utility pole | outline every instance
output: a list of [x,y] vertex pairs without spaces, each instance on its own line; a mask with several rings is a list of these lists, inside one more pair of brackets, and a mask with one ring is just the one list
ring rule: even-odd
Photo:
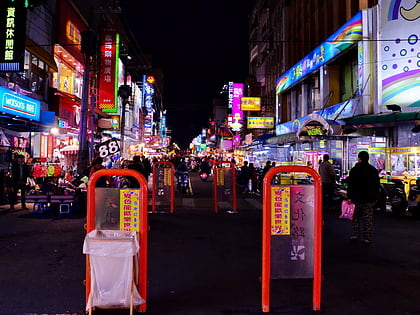
[[82,52],[85,57],[85,68],[83,76],[83,82],[82,95],[80,116],[79,135],[78,142],[79,140],[79,148],[77,164],[77,170],[79,174],[84,174],[89,162],[89,146],[87,134],[88,124],[88,114],[89,92],[89,82],[91,63],[91,58],[96,52],[96,35],[91,29],[86,31],[82,32],[82,40],[81,44],[82,48]]

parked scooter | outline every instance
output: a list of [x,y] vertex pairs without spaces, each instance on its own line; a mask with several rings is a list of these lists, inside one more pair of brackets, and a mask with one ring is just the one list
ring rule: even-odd
[[406,215],[407,207],[408,206],[407,197],[404,188],[404,184],[403,180],[395,179],[390,180],[395,184],[389,194],[389,198],[391,206],[392,213],[397,216],[402,216]]
[[188,191],[189,187],[189,177],[188,172],[177,172],[177,183],[178,189],[181,193],[185,193]]
[[418,219],[420,218],[420,179],[418,179],[417,181],[416,179],[416,184],[411,186],[409,191],[408,198],[408,212],[413,218]]

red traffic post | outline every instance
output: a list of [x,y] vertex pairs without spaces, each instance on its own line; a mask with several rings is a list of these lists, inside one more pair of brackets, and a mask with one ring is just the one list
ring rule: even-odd
[[[152,212],[156,212],[156,196],[161,188],[165,193],[165,188],[169,187],[169,195],[170,212],[173,213],[175,205],[175,183],[174,179],[175,173],[175,168],[172,162],[166,161],[159,161],[153,163],[153,167],[152,172],[153,176],[152,179]],[[158,173],[161,170],[163,170],[163,174]],[[163,188],[158,187],[162,186]]]
[[[236,173],[235,164],[230,161],[217,161],[214,163],[213,170],[214,178],[213,185],[214,205],[214,209],[216,213],[218,213],[219,207],[219,199],[218,188],[221,186],[225,187],[226,179],[225,172],[228,168],[231,172],[231,177],[230,184],[231,188],[232,208],[232,212],[237,213],[236,185]],[[229,165],[229,167],[225,167],[225,165]]]
[[[276,236],[281,237],[289,232],[291,219],[290,206],[293,198],[297,198],[296,194],[292,195],[289,189],[289,193],[282,196],[282,189],[287,192],[286,185],[272,185],[272,180],[275,175],[279,173],[305,173],[310,175],[314,181],[313,216],[313,253],[309,253],[313,256],[313,311],[319,311],[321,302],[321,264],[322,242],[322,187],[320,175],[314,169],[304,166],[279,166],[270,169],[265,176],[263,180],[263,226],[262,237],[263,241],[262,250],[262,312],[270,312],[270,300],[271,260],[271,237]],[[279,211],[275,213],[272,208],[278,207]],[[305,209],[309,210],[311,206],[306,204]],[[273,192],[278,193],[274,200]]]
[[[91,177],[88,183],[87,198],[87,215],[86,232],[88,233],[95,229],[96,207],[96,199],[97,195],[95,191],[98,179],[105,176],[128,176],[133,177],[139,182],[140,186],[139,194],[140,204],[138,216],[140,221],[136,229],[139,244],[138,274],[135,282],[140,295],[145,301],[144,303],[139,305],[138,310],[143,312],[146,310],[147,302],[147,243],[148,221],[148,199],[147,183],[143,175],[134,170],[126,169],[103,169],[95,172]],[[91,273],[88,254],[86,260],[86,303],[88,303],[88,299],[90,295],[91,285]],[[99,188],[102,189],[119,189],[117,188]],[[132,190],[139,190],[136,188]]]

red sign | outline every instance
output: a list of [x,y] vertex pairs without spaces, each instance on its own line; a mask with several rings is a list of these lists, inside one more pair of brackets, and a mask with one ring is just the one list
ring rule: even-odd
[[116,91],[116,67],[117,63],[116,60],[117,46],[118,42],[117,35],[113,32],[108,31],[104,31],[101,42],[100,64],[99,85],[99,98],[98,107],[105,112],[117,112]]

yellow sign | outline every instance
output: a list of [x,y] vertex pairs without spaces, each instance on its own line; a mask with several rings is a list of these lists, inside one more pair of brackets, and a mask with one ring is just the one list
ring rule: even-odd
[[130,190],[132,189],[120,189],[120,230],[127,231],[135,231],[140,232],[140,190],[138,189]]
[[220,186],[224,186],[225,182],[224,184],[224,168],[216,168],[216,175],[217,185]]
[[248,117],[247,125],[248,129],[273,129],[274,127],[274,117]]
[[241,110],[244,111],[260,111],[261,109],[261,98],[259,97],[241,97]]
[[167,186],[172,186],[173,184],[173,173],[171,168],[164,168],[164,185]]
[[271,235],[290,235],[290,211],[291,207],[290,198],[290,187],[271,187]]

